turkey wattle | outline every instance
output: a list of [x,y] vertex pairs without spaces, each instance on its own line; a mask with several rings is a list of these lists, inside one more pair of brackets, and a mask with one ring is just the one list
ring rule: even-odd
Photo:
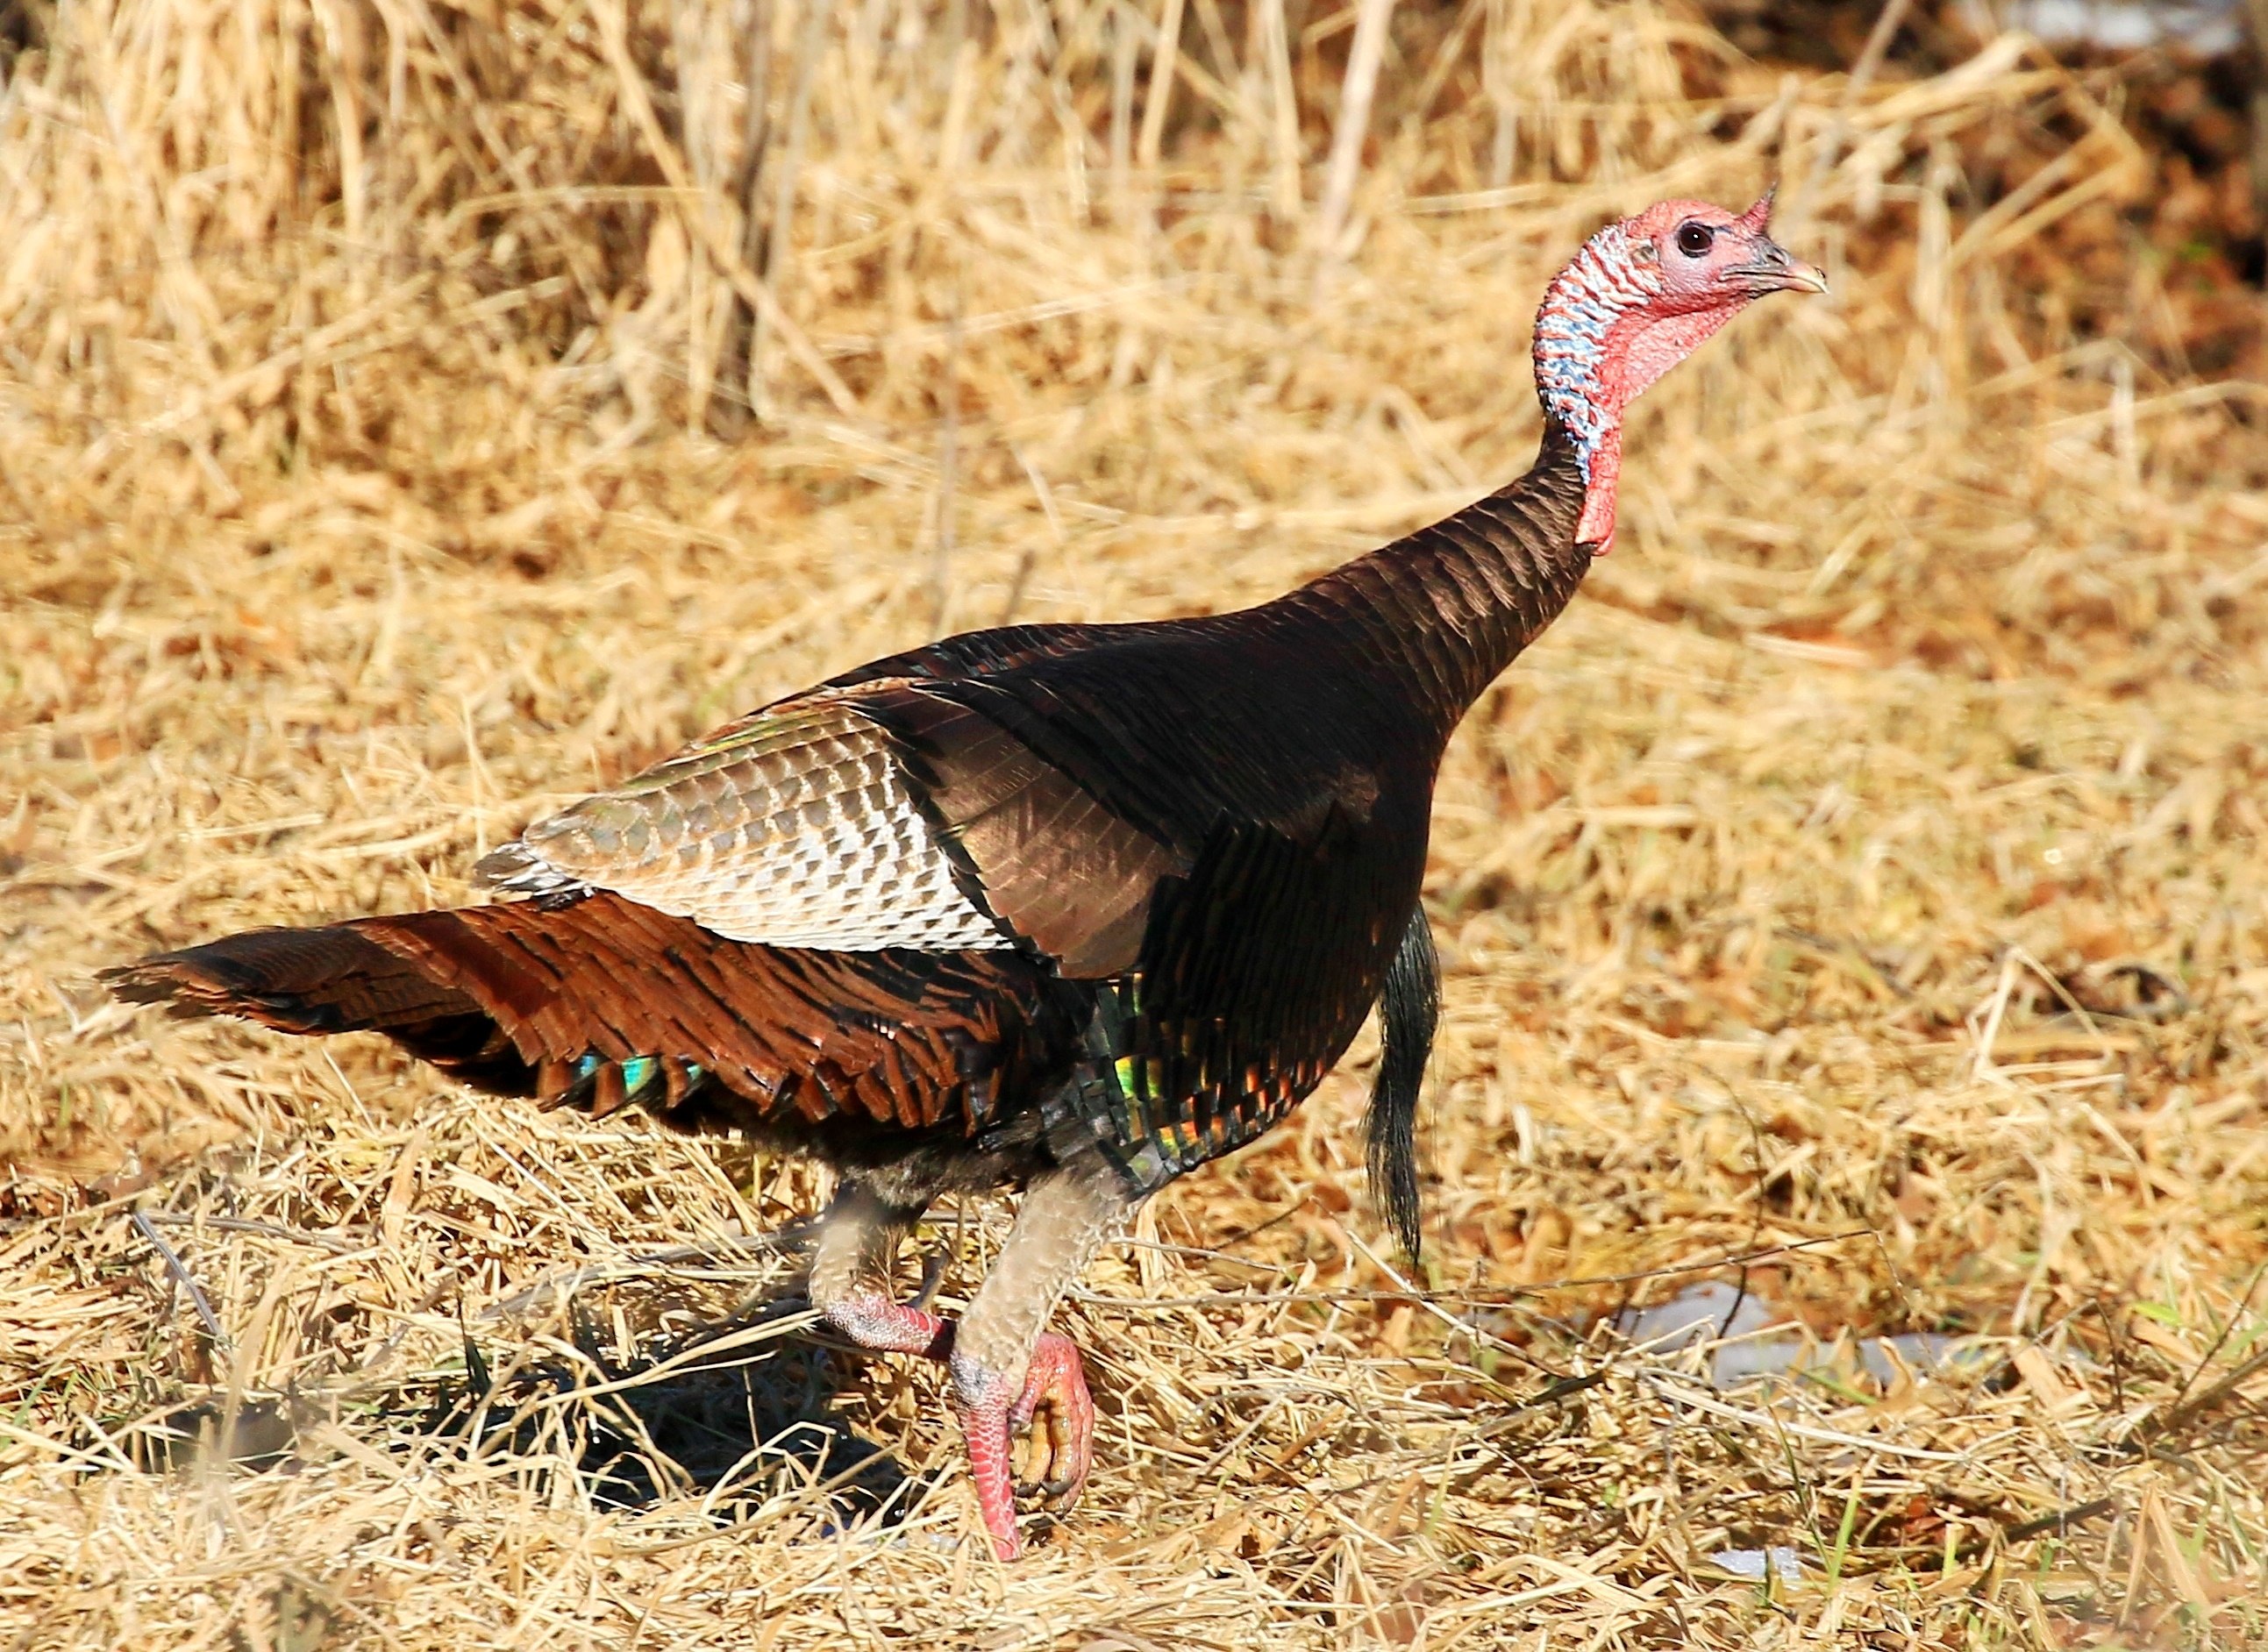
[[[1769,197],[1742,214],[1674,200],[1601,230],[1548,288],[1534,337],[1544,433],[1535,466],[1507,488],[1268,604],[1211,618],[1123,625],[1032,626],[966,635],[871,664],[730,723],[626,784],[539,821],[475,868],[498,904],[237,935],[110,972],[119,995],[305,1034],[374,1030],[479,1089],[605,1113],[635,1103],[685,1128],[735,1128],[841,1171],[810,1270],[813,1303],[859,1345],[946,1360],[984,1522],[1001,1557],[1018,1553],[1012,1439],[1038,1425],[1044,1491],[1068,1502],[1088,1473],[1093,1415],[1078,1351],[1044,1328],[1064,1290],[1145,1194],[1268,1130],[1321,1083],[1377,1004],[1387,1039],[1369,1124],[1372,1169],[1405,1247],[1418,1245],[1411,1118],[1433,1024],[1438,972],[1418,898],[1437,763],[1466,709],[1562,609],[1613,534],[1624,408],[1755,297],[1825,283],[1769,238]],[[1016,1223],[984,1285],[956,1324],[895,1300],[890,1278],[900,1240],[940,1193],[1025,1189]]]

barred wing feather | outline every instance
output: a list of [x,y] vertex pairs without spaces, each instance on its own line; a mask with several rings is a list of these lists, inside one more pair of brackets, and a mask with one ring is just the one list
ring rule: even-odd
[[583,889],[605,889],[735,941],[836,951],[979,951],[1012,948],[1015,938],[970,899],[915,794],[895,739],[859,709],[856,694],[821,691],[731,723],[614,790],[586,798],[529,826],[522,837],[480,862],[475,875],[500,892],[541,894]]
[[815,691],[728,724],[623,785],[538,821],[475,869],[490,888],[526,896],[604,889],[736,941],[833,951],[998,951],[1027,943],[1074,978],[1103,977],[1132,966],[1158,879],[1187,870],[1189,860],[1120,818],[995,723],[920,682],[898,678]]

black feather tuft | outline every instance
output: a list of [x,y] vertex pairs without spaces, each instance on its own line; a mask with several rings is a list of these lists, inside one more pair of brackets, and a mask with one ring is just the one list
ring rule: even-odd
[[1439,1017],[1440,1000],[1440,965],[1423,906],[1416,909],[1386,976],[1381,1000],[1382,1048],[1367,1119],[1366,1162],[1374,1199],[1379,1199],[1406,1257],[1414,1265],[1420,1257],[1422,1236],[1420,1197],[1416,1153],[1416,1114]]

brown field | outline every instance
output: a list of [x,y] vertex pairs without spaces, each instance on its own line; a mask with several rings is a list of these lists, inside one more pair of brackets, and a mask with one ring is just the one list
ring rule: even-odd
[[[1161,73],[1160,7],[758,0],[92,0],[46,8],[0,99],[0,1644],[11,1648],[1018,1648],[2219,1646],[2268,1642],[2268,465],[2257,308],[2206,230],[2244,209],[2231,187],[2135,136],[2121,70],[2070,70],[2018,38],[1834,74],[1750,62],[1678,5],[1483,0],[1397,14],[1359,169],[1329,170],[1355,12],[1193,0]],[[941,628],[1204,612],[1268,596],[1524,468],[1535,435],[1527,321],[1545,276],[1602,217],[1675,193],[1740,204],[1779,177],[1784,238],[1831,272],[1831,299],[1760,305],[1638,411],[1617,552],[1460,733],[1441,786],[1428,902],[1450,973],[1427,1125],[1430,1289],[1406,1289],[1359,1168],[1367,1041],[1289,1127],[1166,1192],[1064,1313],[1098,1373],[1101,1460],[1084,1507],[1012,1569],[989,1560],[932,1373],[829,1350],[777,1311],[794,1255],[745,1242],[814,1208],[818,1178],[740,1149],[470,1098],[358,1038],[320,1046],[109,1004],[97,968],[229,929],[463,899],[468,863],[544,805],[625,772],[727,715]],[[1971,1337],[1958,1369],[1714,1390],[1703,1356],[1618,1340],[1611,1311],[1734,1281],[1829,1347],[1905,1331]],[[998,1206],[938,1213],[949,1303],[1001,1230]],[[1785,1544],[1804,1570],[1767,1587],[1713,1557]]]

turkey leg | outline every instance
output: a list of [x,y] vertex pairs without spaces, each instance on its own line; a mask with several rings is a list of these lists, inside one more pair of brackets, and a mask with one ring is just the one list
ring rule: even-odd
[[1012,1229],[986,1280],[948,1340],[955,1413],[963,1430],[982,1516],[1001,1560],[1014,1559],[1022,1546],[1015,1525],[1013,1435],[1033,1428],[1029,1471],[1042,1495],[1060,1508],[1077,1501],[1091,1466],[1094,1413],[1078,1348],[1066,1338],[1043,1330],[1060,1297],[1137,1202],[1122,1177],[1096,1155],[1047,1171],[1029,1185]]
[[846,1183],[827,1210],[815,1244],[807,1292],[813,1304],[828,1321],[861,1347],[873,1351],[910,1353],[944,1361],[953,1345],[954,1325],[943,1317],[895,1299],[889,1288],[898,1245],[918,1221],[923,1209],[888,1202],[859,1183]]
[[1033,1181],[994,1267],[959,1324],[894,1297],[889,1286],[897,1247],[922,1215],[919,1209],[889,1202],[860,1184],[846,1184],[826,1212],[815,1246],[808,1290],[813,1304],[830,1324],[867,1350],[917,1354],[949,1363],[954,1391],[954,1409],[967,1441],[981,1512],[1000,1559],[1012,1559],[1021,1551],[1015,1524],[1014,1436],[1031,1429],[1028,1488],[1058,1508],[1076,1501],[1091,1466],[1094,1413],[1079,1351],[1069,1339],[1043,1330],[1062,1295],[1135,1202],[1118,1174],[1098,1158],[1049,1171]]

